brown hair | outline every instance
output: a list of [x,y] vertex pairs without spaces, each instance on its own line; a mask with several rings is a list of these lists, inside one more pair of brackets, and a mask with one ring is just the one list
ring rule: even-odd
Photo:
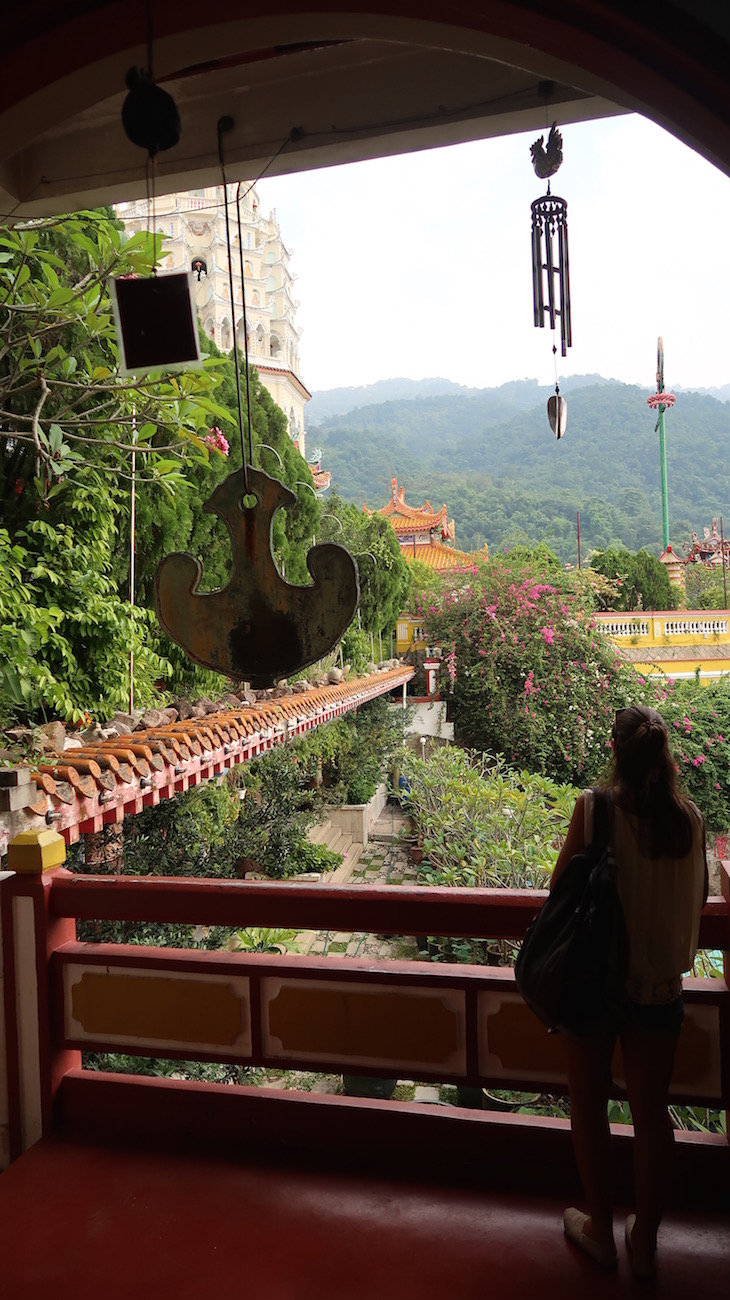
[[626,795],[629,809],[639,817],[639,846],[644,856],[677,858],[687,855],[692,843],[692,818],[687,801],[678,789],[675,764],[669,746],[666,724],[659,713],[644,705],[636,705],[616,711],[612,733],[614,759],[610,783]]

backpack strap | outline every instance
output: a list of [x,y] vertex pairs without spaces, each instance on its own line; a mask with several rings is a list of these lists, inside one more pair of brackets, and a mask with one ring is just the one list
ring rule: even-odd
[[593,787],[592,791],[593,797],[593,833],[591,843],[591,848],[597,848],[609,842],[611,837],[613,820],[613,792],[609,790]]

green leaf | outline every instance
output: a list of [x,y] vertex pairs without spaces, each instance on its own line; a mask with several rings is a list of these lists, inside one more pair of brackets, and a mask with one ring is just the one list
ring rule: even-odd
[[47,303],[48,308],[55,309],[65,305],[72,301],[75,296],[75,290],[65,287],[59,287],[50,294]]
[[63,444],[63,431],[58,424],[51,424],[49,431],[49,445],[52,453],[59,452]]

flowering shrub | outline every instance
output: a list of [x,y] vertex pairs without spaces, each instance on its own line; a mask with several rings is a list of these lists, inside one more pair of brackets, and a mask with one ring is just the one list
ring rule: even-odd
[[648,698],[645,682],[618,657],[610,642],[596,629],[588,601],[558,566],[547,563],[544,556],[504,555],[452,578],[415,611],[423,618],[428,643],[449,647],[444,692],[453,689],[456,742],[473,749],[502,753],[512,766],[548,774],[554,781],[584,785],[597,778],[605,767],[614,709]]
[[725,833],[730,826],[730,680],[723,678],[708,686],[700,686],[696,681],[675,683],[668,679],[657,691],[656,707],[667,723],[683,790],[697,803],[705,817],[708,830]]
[[405,769],[410,785],[408,810],[422,842],[425,860],[419,883],[471,887],[545,888],[565,836],[578,792],[573,787],[559,786],[545,777],[509,770],[502,760],[486,754],[472,754],[455,747],[439,747],[427,761],[409,753]]

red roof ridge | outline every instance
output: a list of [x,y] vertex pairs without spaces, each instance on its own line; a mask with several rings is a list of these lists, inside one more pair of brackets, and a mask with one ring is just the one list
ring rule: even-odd
[[201,718],[191,718],[85,744],[82,750],[68,749],[52,763],[48,757],[30,773],[35,785],[36,800],[23,810],[0,815],[0,855],[6,851],[8,840],[21,829],[37,829],[48,821],[72,844],[83,834],[99,833],[107,823],[121,823],[124,818],[213,777],[245,761],[412,679],[414,668],[402,664],[350,681],[344,681],[246,705],[227,707]]

